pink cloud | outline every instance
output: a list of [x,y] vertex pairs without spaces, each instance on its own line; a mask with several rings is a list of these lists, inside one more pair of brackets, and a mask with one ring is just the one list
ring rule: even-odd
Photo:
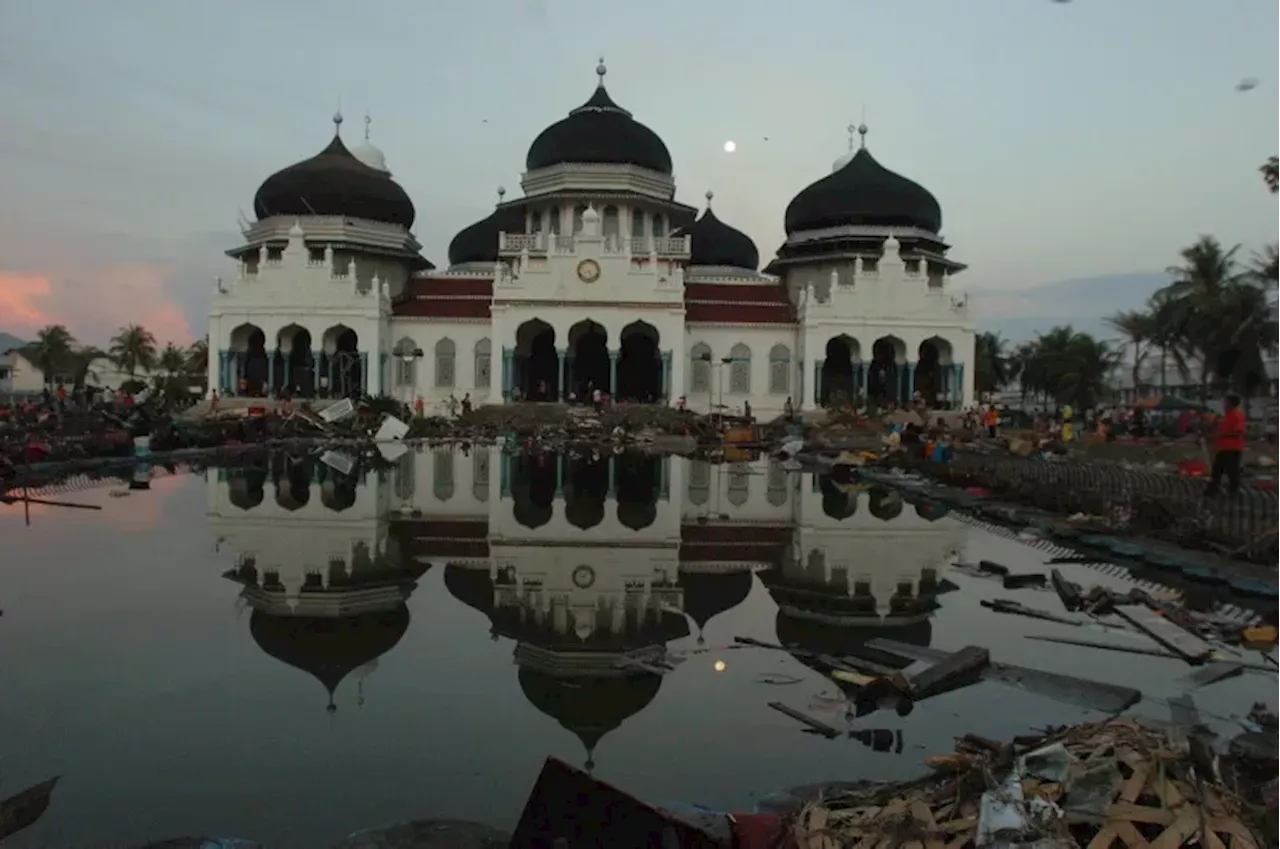
[[157,263],[127,262],[101,267],[63,262],[37,273],[0,270],[0,330],[28,338],[42,327],[52,323],[63,323],[81,342],[103,344],[125,324],[140,324],[152,332],[159,342],[189,343],[194,337],[192,326],[182,307],[174,298],[168,282],[168,267]]

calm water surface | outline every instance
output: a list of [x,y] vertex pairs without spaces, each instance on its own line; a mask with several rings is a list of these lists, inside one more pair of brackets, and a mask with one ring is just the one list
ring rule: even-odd
[[[277,847],[323,847],[354,830],[413,818],[456,817],[512,827],[545,757],[555,755],[652,800],[676,799],[740,810],[770,790],[827,779],[906,778],[965,731],[997,736],[1088,717],[1085,710],[991,682],[930,699],[904,717],[889,709],[849,721],[854,738],[825,741],[766,706],[775,699],[843,727],[835,684],[782,651],[727,648],[738,635],[837,653],[875,635],[945,649],[984,644],[996,659],[1140,688],[1149,697],[1137,710],[1163,717],[1186,667],[1177,662],[1028,641],[1026,633],[1109,639],[1105,633],[989,613],[978,602],[996,596],[1058,610],[1051,593],[1013,590],[948,569],[957,560],[995,559],[1018,571],[1043,571],[1047,554],[877,491],[859,490],[762,462],[716,466],[671,459],[558,460],[424,448],[385,468],[344,476],[313,460],[276,456],[245,467],[155,478],[147,491],[107,485],[60,497],[103,506],[99,513],[34,506],[27,526],[21,506],[0,507],[0,793],[11,793],[56,773],[64,776],[48,814],[11,846],[115,846],[187,834],[240,835]],[[1274,676],[1248,675],[1196,693],[1200,710],[1223,716],[1244,713],[1253,699],[1276,703]],[[616,667],[619,655],[647,647],[664,648],[677,667],[664,677]],[[1124,586],[1125,579],[1095,567],[1067,566],[1075,581]]]

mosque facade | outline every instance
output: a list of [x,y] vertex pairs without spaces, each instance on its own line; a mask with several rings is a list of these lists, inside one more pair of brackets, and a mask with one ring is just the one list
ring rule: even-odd
[[862,140],[825,175],[800,191],[785,209],[786,239],[763,269],[753,240],[724,221],[709,191],[702,211],[677,199],[672,157],[660,137],[611,99],[600,63],[596,88],[586,102],[536,136],[528,151],[519,198],[500,197],[492,213],[454,236],[443,268],[426,259],[414,234],[415,205],[390,172],[383,153],[367,141],[349,149],[335,115],[335,135],[320,153],[267,177],[253,199],[256,221],[243,228],[243,243],[227,252],[236,262],[235,276],[219,281],[209,316],[209,385],[222,393],[326,398],[383,394],[432,406],[469,395],[475,404],[582,398],[598,389],[626,401],[670,403],[681,397],[697,411],[716,405],[774,414],[790,401],[802,411],[843,399],[902,400],[918,392],[940,407],[968,404],[973,398],[974,327],[966,299],[953,295],[950,278],[966,267],[948,256],[938,201],[924,187],[881,166]]

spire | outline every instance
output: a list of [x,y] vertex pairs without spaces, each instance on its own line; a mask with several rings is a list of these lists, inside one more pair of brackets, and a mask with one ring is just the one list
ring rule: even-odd
[[340,132],[341,126],[344,120],[340,105],[333,115],[332,120],[334,127],[335,136],[340,136]]
[[859,146],[861,150],[866,148],[866,137],[868,132],[868,128],[864,121],[856,128],[860,138]]
[[598,77],[598,87],[603,88],[604,86],[604,79],[607,73],[604,57],[600,55],[596,69],[596,73]]
[[370,142],[370,136],[371,118],[370,113],[366,110],[364,117],[364,139],[366,142]]
[[707,210],[711,210],[711,203],[714,197],[714,192],[708,189],[705,195]]
[[848,148],[849,152],[853,152],[855,143],[854,138],[855,134],[858,130],[857,126],[851,123],[847,126],[848,142]]
[[506,191],[505,187],[500,185],[497,189],[497,200],[499,205],[501,205],[505,196]]

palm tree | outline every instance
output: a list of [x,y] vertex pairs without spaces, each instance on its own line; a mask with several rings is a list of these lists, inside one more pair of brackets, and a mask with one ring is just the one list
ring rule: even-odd
[[74,351],[71,356],[71,374],[75,387],[79,388],[85,385],[89,377],[93,372],[92,366],[93,362],[107,356],[105,352],[95,346],[83,346]]
[[192,375],[203,375],[207,373],[208,367],[208,337],[194,341],[189,347],[186,352],[187,361],[186,368]]
[[160,352],[157,362],[159,369],[169,377],[179,376],[186,372],[188,360],[186,352],[171,342]]
[[1160,367],[1159,386],[1161,394],[1166,394],[1168,367],[1171,360],[1185,384],[1190,378],[1190,371],[1188,365],[1189,343],[1182,333],[1178,323],[1178,305],[1163,288],[1153,294],[1148,301],[1148,311],[1151,318],[1151,343],[1160,351]]
[[36,340],[22,349],[24,356],[42,371],[45,384],[50,385],[58,373],[70,367],[75,344],[75,339],[63,324],[53,324],[45,327],[38,332]]
[[1132,387],[1136,398],[1140,383],[1140,369],[1147,356],[1154,332],[1152,316],[1148,313],[1137,311],[1121,311],[1105,320],[1109,325],[1123,336],[1127,344],[1131,345],[1133,350],[1132,373]]
[[155,337],[141,325],[127,325],[111,341],[110,353],[120,368],[129,374],[131,379],[135,378],[138,370],[150,371],[154,367],[157,354]]
[[975,389],[980,393],[993,392],[998,390],[1009,383],[1008,356],[1006,352],[1006,342],[998,333],[982,332],[975,337]]
[[1200,401],[1207,402],[1210,376],[1224,349],[1230,345],[1228,338],[1233,330],[1226,327],[1228,320],[1223,309],[1228,291],[1243,281],[1243,276],[1235,258],[1239,245],[1226,249],[1212,236],[1202,236],[1197,242],[1181,251],[1183,265],[1169,268],[1172,281],[1160,291],[1170,300],[1169,315],[1179,334],[1199,360]]
[[1280,188],[1280,159],[1276,156],[1271,156],[1259,169],[1270,192],[1276,194]]

